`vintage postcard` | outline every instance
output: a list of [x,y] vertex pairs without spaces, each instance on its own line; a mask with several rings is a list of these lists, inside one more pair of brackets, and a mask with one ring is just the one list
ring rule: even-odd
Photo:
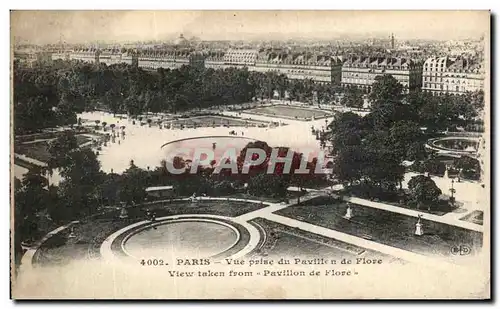
[[13,299],[490,299],[490,11],[11,11],[11,282]]

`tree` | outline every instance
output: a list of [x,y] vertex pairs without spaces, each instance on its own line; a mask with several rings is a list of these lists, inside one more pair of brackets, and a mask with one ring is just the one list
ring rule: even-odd
[[14,129],[17,134],[23,134],[37,132],[44,128],[52,127],[60,125],[74,124],[77,122],[76,115],[77,106],[73,104],[78,98],[74,96],[75,92],[68,89],[65,75],[59,71],[65,70],[52,67],[36,66],[32,68],[26,68],[15,65],[13,69],[13,87],[15,90],[13,94],[14,118]]
[[363,95],[361,91],[355,86],[351,86],[353,87],[348,87],[344,93],[344,95],[341,100],[341,104],[347,107],[362,108],[364,103],[363,99]]
[[349,146],[353,146],[361,144],[362,137],[365,132],[365,123],[362,117],[358,115],[351,112],[336,114],[333,120],[328,127],[329,131],[330,140],[334,153],[335,153]]
[[393,105],[395,106],[401,104],[403,96],[403,87],[393,76],[388,74],[383,74],[385,75],[380,75],[375,78],[375,81],[372,86],[372,89],[369,95],[369,100],[373,109],[377,109],[383,106],[388,105]]
[[438,204],[438,199],[442,192],[431,178],[423,175],[419,175],[411,178],[408,184],[408,188],[410,192],[410,197],[413,202],[417,205],[417,209],[419,209],[423,206],[427,206],[428,210],[430,211],[437,208]]
[[50,155],[50,159],[48,163],[48,167],[52,169],[56,168],[61,167],[66,164],[68,164],[68,160],[70,155],[74,150],[78,149],[78,143],[75,134],[71,131],[67,131],[62,134],[54,140],[50,142],[48,151]]
[[[272,152],[272,148],[266,143],[261,141],[257,141],[255,142],[251,142],[246,145],[240,152],[239,156],[237,158],[237,163],[239,174],[242,179],[247,179],[253,175],[258,174],[263,172],[267,172],[270,157]],[[244,166],[249,163],[245,161],[248,149],[259,149],[263,150],[266,156],[261,164],[249,166],[247,175],[242,173]],[[254,153],[251,159],[255,161],[259,159],[259,154]]]
[[432,155],[425,159],[422,163],[422,171],[423,171],[429,174],[439,175],[443,175],[446,171],[446,167],[445,163],[444,163],[433,156]]
[[332,173],[335,178],[347,186],[351,186],[352,184],[361,180],[362,176],[363,166],[367,163],[364,159],[362,147],[358,146],[348,146],[338,151],[335,157],[333,162]]
[[41,236],[38,225],[39,219],[39,213],[47,209],[47,208],[51,203],[51,197],[47,188],[48,182],[40,173],[40,169],[32,169],[25,174],[22,181],[16,181],[14,185],[14,235],[16,242],[20,244],[23,241],[31,241]]
[[[409,156],[409,151],[411,146],[416,147],[420,147],[415,145],[420,142],[423,146],[424,141],[424,137],[422,133],[418,124],[412,121],[406,121],[404,120],[393,123],[389,130],[389,134],[388,138],[387,145],[396,155],[401,161],[410,159]],[[421,150],[419,148],[415,148],[411,151]],[[417,155],[414,152],[413,155]]]
[[472,107],[477,111],[482,111],[484,108],[485,103],[484,92],[483,90],[479,90],[470,94],[470,99]]
[[100,169],[100,164],[95,153],[89,149],[79,149],[81,150],[71,152],[68,158],[68,163],[61,168],[60,173],[64,179],[60,184],[58,190],[62,202],[59,210],[54,211],[60,211],[67,214],[69,219],[84,215],[91,215],[98,209],[99,199],[99,188],[104,179],[104,175]]
[[432,133],[439,130],[446,128],[447,124],[442,122],[445,120],[439,118],[440,112],[438,104],[435,98],[432,97],[425,101],[421,108],[418,109],[418,117],[422,126],[427,128],[427,132]]
[[426,151],[424,143],[419,141],[420,142],[414,142],[410,144],[406,152],[406,159],[410,161],[420,161],[424,160],[427,156],[427,151]]
[[401,183],[404,178],[405,169],[401,164],[401,162],[393,152],[383,147],[376,148],[370,147],[363,147],[363,160],[365,163],[362,167],[362,176],[365,183],[374,186],[381,188],[387,191],[394,191],[399,183],[401,187]]
[[143,202],[146,196],[146,188],[151,185],[151,175],[146,171],[135,166],[136,165],[132,165],[124,172],[120,190],[120,200],[125,202],[129,204],[135,204]]
[[388,128],[393,121],[403,120],[408,117],[406,110],[402,103],[403,96],[402,91],[402,86],[395,78],[390,75],[384,74],[386,75],[377,76],[372,86],[372,89],[369,95],[369,99],[373,113],[370,114],[371,120],[375,127],[382,129]]
[[468,156],[462,156],[459,158],[455,159],[453,163],[454,167],[455,168],[461,171],[461,177],[463,177],[471,179],[479,179],[481,171],[480,170],[480,165],[478,160],[470,157]]
[[124,176],[113,173],[105,174],[102,184],[99,189],[100,205],[115,205],[119,203],[120,199],[119,193],[122,185],[123,177]]
[[282,197],[286,197],[287,189],[290,184],[289,178],[288,178],[283,175],[277,175],[264,173],[260,173],[249,178],[247,188],[249,193],[256,196]]

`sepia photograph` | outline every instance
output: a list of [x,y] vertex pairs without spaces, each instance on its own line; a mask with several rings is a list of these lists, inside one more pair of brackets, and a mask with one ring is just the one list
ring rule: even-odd
[[10,10],[10,221],[11,299],[153,299],[176,300],[205,299],[267,299],[364,300],[387,299],[490,299],[491,163],[490,10],[437,11],[289,10],[274,11],[74,10]]

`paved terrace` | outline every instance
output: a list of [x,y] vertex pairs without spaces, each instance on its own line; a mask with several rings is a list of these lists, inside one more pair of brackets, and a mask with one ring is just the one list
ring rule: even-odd
[[[448,258],[431,257],[401,249],[379,243],[366,239],[345,233],[287,217],[276,214],[274,212],[296,204],[298,199],[293,199],[289,204],[280,203],[266,203],[268,207],[244,214],[234,219],[239,222],[248,221],[257,218],[262,218],[291,227],[296,228],[315,234],[331,238],[371,250],[377,251],[410,262],[421,263],[445,270],[449,269],[451,263],[456,267],[463,267],[456,264],[452,257]],[[479,232],[483,232],[483,226],[458,220],[452,217],[442,217],[413,210],[353,197],[345,197],[344,200],[350,202],[365,206],[405,215],[415,217],[421,214],[423,219],[437,222]],[[308,194],[300,198],[300,201],[306,201],[325,194],[331,188],[327,188],[320,190],[310,190]],[[339,189],[339,186],[335,186],[334,189]]]
[[[250,212],[234,218],[235,222],[247,222],[253,219],[262,218],[291,227],[300,229],[315,234],[331,238],[351,244],[371,250],[377,251],[406,261],[418,263],[424,263],[440,269],[449,269],[451,262],[456,267],[461,267],[453,262],[453,258],[445,258],[431,257],[397,248],[345,233],[298,220],[275,214],[274,212],[281,210],[294,205],[298,202],[295,197],[290,203],[278,203],[262,202],[258,200],[238,199],[234,199],[230,198],[230,200],[267,204],[267,207]],[[352,197],[345,197],[344,200],[350,202],[369,207],[414,217],[418,217],[422,212],[404,208]],[[445,218],[431,214],[423,213],[423,219],[442,223],[470,230],[482,232],[484,227],[478,225],[450,218]],[[330,187],[320,190],[310,190],[308,194],[299,199],[303,202],[326,194]],[[209,197],[198,197],[198,199],[205,200],[227,200],[227,198]],[[338,190],[338,185],[334,187]]]
[[411,209],[381,203],[355,197],[343,197],[344,201],[369,207],[383,210],[410,216],[418,218],[419,214],[423,219],[446,224],[462,228],[479,232],[483,232],[483,226],[468,222],[459,220],[453,217],[445,216],[439,216],[432,214],[426,213]]

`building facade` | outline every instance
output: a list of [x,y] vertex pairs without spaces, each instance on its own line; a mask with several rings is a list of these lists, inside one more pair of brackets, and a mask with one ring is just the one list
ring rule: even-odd
[[204,53],[204,67],[208,69],[223,69],[226,67],[224,63],[224,58],[225,52],[223,51],[209,51]]
[[138,66],[141,68],[151,70],[156,70],[160,68],[167,69],[178,69],[185,65],[190,65],[190,56],[191,52],[187,50],[183,51],[171,50],[169,51],[143,51],[139,54],[138,59]]
[[246,67],[252,70],[251,68],[255,67],[258,55],[258,51],[250,49],[230,49],[224,53],[223,59],[225,67],[231,67],[242,68]]
[[36,65],[50,65],[53,60],[53,52],[49,51],[14,51],[14,60],[18,61],[18,63],[26,67],[32,67]]
[[95,49],[84,49],[80,50],[77,50],[70,52],[69,56],[69,60],[74,60],[97,64],[99,63],[99,50]]
[[69,61],[70,59],[70,55],[71,51],[67,51],[59,50],[61,51],[57,51],[52,54],[52,59],[53,61],[58,60]]
[[124,63],[125,64],[132,65],[133,59],[133,57],[127,53],[122,53],[120,50],[116,49],[110,49],[108,50],[103,50],[99,52],[99,63],[105,64],[108,66]]
[[341,81],[343,86],[356,86],[361,88],[368,92],[375,81],[376,77],[386,74],[393,76],[398,82],[402,84],[406,92],[414,89],[421,88],[422,84],[422,64],[417,61],[408,58],[394,57],[381,57],[359,56],[350,56],[344,63],[342,67],[342,77]]
[[28,67],[33,67],[37,60],[37,56],[35,52],[26,52],[14,51],[14,60],[18,62],[21,66]]
[[461,57],[445,57],[433,57],[426,60],[423,67],[423,85],[422,90],[436,94],[446,94],[444,93],[459,95],[484,89],[484,68],[480,62],[475,60]]
[[340,83],[341,71],[343,60],[342,56],[333,56],[326,54],[300,53],[293,53],[278,51],[263,51],[259,53],[254,70],[264,73],[271,71],[285,75],[290,79],[302,80],[309,79],[314,82],[325,83]]

